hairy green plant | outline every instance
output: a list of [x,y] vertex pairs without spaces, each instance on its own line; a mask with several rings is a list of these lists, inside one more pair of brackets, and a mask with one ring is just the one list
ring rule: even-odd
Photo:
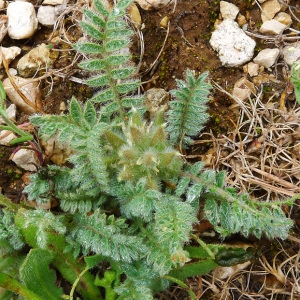
[[294,87],[294,91],[297,102],[300,103],[300,62],[298,61],[294,61],[296,62],[293,62],[291,70],[291,82],[293,83]]
[[[206,108],[210,86],[207,82],[207,73],[197,76],[192,71],[187,70],[185,79],[177,81],[178,88],[172,92],[173,98],[165,122],[163,113],[159,112],[154,122],[147,122],[143,116],[142,97],[136,91],[140,84],[129,50],[132,33],[125,20],[125,10],[132,0],[121,0],[109,11],[100,0],[94,0],[95,11],[84,10],[86,22],[82,22],[82,26],[89,36],[89,40],[73,47],[89,57],[79,65],[94,75],[86,83],[98,89],[98,93],[83,105],[72,97],[68,115],[35,115],[30,118],[31,123],[39,128],[39,137],[47,140],[55,135],[58,143],[67,144],[73,151],[69,158],[69,166],[45,166],[30,176],[31,182],[24,190],[30,200],[34,200],[39,204],[46,204],[55,196],[60,204],[59,212],[28,208],[23,204],[14,204],[0,194],[0,204],[4,206],[0,220],[0,243],[6,239],[4,255],[10,258],[20,255],[19,272],[6,273],[0,268],[0,286],[19,294],[28,299],[53,298],[61,296],[62,290],[55,286],[55,275],[50,267],[55,268],[65,280],[72,284],[70,295],[63,298],[73,299],[76,292],[84,299],[153,299],[155,293],[166,289],[171,281],[185,287],[193,300],[197,298],[183,281],[188,277],[207,273],[218,265],[231,265],[251,258],[255,250],[229,250],[221,245],[207,245],[192,234],[193,226],[197,221],[200,200],[205,202],[204,213],[223,238],[234,233],[240,233],[246,236],[253,234],[259,238],[263,234],[270,238],[286,238],[292,223],[281,210],[281,204],[292,205],[294,199],[268,203],[252,201],[245,195],[237,195],[231,188],[225,187],[225,173],[203,168],[202,162],[188,163],[179,150],[192,144],[192,137],[197,136],[207,119]],[[199,245],[194,247],[187,246],[191,239],[196,239]],[[40,289],[32,285],[32,281],[39,282]],[[42,256],[43,262],[37,265]],[[35,273],[31,274],[30,265]],[[9,281],[13,285],[5,286]]]
[[170,141],[176,145],[180,144],[185,148],[193,143],[192,137],[197,136],[202,129],[204,124],[208,118],[207,112],[206,114],[208,97],[211,87],[206,81],[208,73],[204,73],[197,78],[196,79],[191,70],[186,70],[186,80],[177,80],[178,89],[171,91],[171,94],[176,98],[170,104],[170,109],[168,112],[168,125],[167,130],[170,135]]

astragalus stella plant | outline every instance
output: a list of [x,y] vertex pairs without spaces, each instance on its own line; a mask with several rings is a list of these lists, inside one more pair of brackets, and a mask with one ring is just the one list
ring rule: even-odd
[[[190,69],[186,71],[185,80],[177,80],[177,89],[171,91],[173,98],[166,116],[161,110],[154,121],[149,122],[144,119],[143,97],[136,92],[141,83],[131,59],[129,48],[133,33],[125,19],[126,9],[132,0],[121,0],[109,11],[100,0],[94,0],[94,10],[84,10],[85,20],[81,26],[90,38],[87,42],[75,44],[73,48],[89,57],[80,63],[80,67],[90,72],[92,77],[85,82],[98,89],[97,93],[83,105],[74,98],[70,101],[69,115],[35,115],[30,118],[31,123],[39,129],[39,136],[46,140],[56,135],[58,143],[67,143],[74,153],[68,158],[72,167],[51,165],[43,167],[30,177],[31,181],[24,190],[30,200],[36,200],[39,204],[48,203],[53,196],[59,200],[60,210],[49,211],[28,208],[24,205],[13,204],[2,196],[0,203],[6,207],[1,210],[0,234],[2,262],[0,262],[0,286],[8,290],[2,293],[10,300],[11,292],[18,293],[25,299],[73,299],[75,289],[83,299],[153,299],[155,292],[166,289],[171,280],[184,286],[182,280],[189,276],[204,274],[219,264],[229,265],[248,258],[253,249],[229,250],[219,245],[207,245],[192,234],[201,202],[206,217],[223,238],[234,233],[239,233],[248,236],[253,234],[259,239],[263,234],[270,238],[286,238],[293,223],[281,210],[281,204],[292,204],[293,199],[269,203],[250,200],[246,195],[237,195],[231,187],[225,187],[225,173],[203,168],[203,162],[188,163],[180,150],[190,146],[208,118],[206,107],[211,87],[207,80],[207,72],[196,77]],[[64,279],[73,285],[69,296],[63,295],[64,291],[55,284],[56,275],[49,265],[56,269]],[[197,246],[187,246],[192,238],[198,242]]]

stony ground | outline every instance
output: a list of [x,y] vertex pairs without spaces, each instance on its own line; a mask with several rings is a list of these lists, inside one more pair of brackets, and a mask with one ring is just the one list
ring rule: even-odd
[[[187,155],[192,160],[204,160],[208,166],[217,170],[226,169],[228,176],[228,182],[242,192],[246,192],[264,201],[291,196],[299,192],[300,168],[298,127],[300,127],[299,110],[289,79],[290,66],[283,60],[282,49],[300,38],[300,4],[298,0],[279,1],[292,20],[292,31],[286,30],[283,34],[269,36],[258,31],[262,25],[260,1],[236,0],[229,1],[238,7],[248,26],[247,30],[256,43],[253,58],[264,48],[279,49],[278,59],[268,68],[260,67],[257,75],[251,77],[244,66],[224,67],[209,42],[217,20],[221,19],[220,10],[220,1],[206,0],[177,0],[158,10],[144,10],[139,7],[142,23],[132,46],[135,60],[139,66],[145,92],[152,88],[163,88],[167,91],[174,88],[176,84],[175,79],[182,78],[187,67],[200,73],[208,71],[213,88],[209,105],[210,120],[201,136],[197,140],[195,145]],[[227,276],[214,273],[191,279],[187,282],[200,299],[300,299],[299,250],[299,235],[300,215],[298,201],[291,210],[287,207],[286,211],[295,221],[294,231],[288,241],[246,240],[236,236],[225,242],[232,243],[246,243],[254,245],[260,249],[261,257],[239,270],[235,269]],[[17,70],[19,59],[31,50],[44,43],[55,55],[54,63],[49,70],[39,70],[31,77],[42,78],[38,81],[41,92],[42,109],[48,114],[59,114],[65,112],[72,95],[83,101],[92,95],[92,91],[81,83],[85,75],[75,66],[81,58],[71,50],[71,44],[80,38],[82,34],[79,28],[82,7],[90,5],[88,0],[69,1],[54,27],[46,27],[40,24],[32,37],[20,40],[13,39],[6,34],[2,42],[3,47],[19,46],[21,53],[8,66]],[[15,202],[27,196],[22,194],[28,172],[17,166],[9,159],[16,147],[0,146],[0,187],[3,193]],[[251,94],[251,100],[247,99],[243,101],[232,95],[236,82],[244,76],[253,86],[256,95]],[[216,242],[217,240],[208,224],[203,222],[194,230],[207,242]],[[170,291],[157,296],[161,299],[187,299],[187,293],[175,285]],[[29,114],[18,108],[16,118],[18,125],[27,122]],[[36,11],[41,7],[41,1],[31,1]],[[170,21],[169,25],[160,24],[164,17],[168,17]],[[3,67],[0,71],[2,79],[8,78]],[[242,84],[241,89],[247,89],[247,84]],[[50,162],[50,153],[44,163]],[[6,11],[5,6],[1,11],[4,16]]]

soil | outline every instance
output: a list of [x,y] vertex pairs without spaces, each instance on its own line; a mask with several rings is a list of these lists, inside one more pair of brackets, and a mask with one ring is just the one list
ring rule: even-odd
[[[176,79],[182,79],[187,67],[200,73],[208,70],[210,78],[222,86],[226,86],[230,90],[243,73],[242,68],[223,68],[217,55],[209,45],[209,40],[214,27],[214,23],[219,16],[219,1],[202,1],[192,0],[190,1],[178,1],[173,12],[174,6],[173,2],[164,9],[147,11],[140,9],[141,16],[145,27],[143,31],[145,52],[143,56],[140,71],[142,78],[144,91],[154,87],[161,87],[168,91],[176,87]],[[71,75],[81,79],[84,75],[74,62],[74,51],[62,51],[54,66],[55,70],[65,68],[64,73],[67,78],[55,77],[54,84],[49,79],[41,82],[43,93],[43,110],[48,114],[61,114],[60,107],[61,102],[68,103],[72,96],[80,100],[88,99],[92,94],[92,90],[81,84],[68,79]],[[24,185],[21,178],[25,172],[17,167],[8,159],[16,147],[0,146],[1,159],[0,164],[1,175],[0,180],[0,186],[3,194],[9,196],[15,195],[14,198],[19,199]],[[232,117],[228,112],[228,106],[232,103],[229,98],[215,90],[210,102],[209,111],[211,118],[207,127],[215,133],[226,133],[233,128]],[[11,40],[7,35],[1,45],[5,47],[16,46],[22,48],[21,57],[39,44],[47,41],[52,34],[52,29],[41,27],[31,39],[23,41]],[[72,18],[72,11],[69,15],[65,17],[65,26],[69,41],[76,42],[81,35],[80,29],[77,22]],[[257,8],[248,1],[233,1],[243,12],[247,9],[251,15],[252,20],[259,20],[259,14]],[[163,46],[167,31],[159,26],[163,16],[168,16],[170,20],[170,31],[162,53],[155,66],[151,67]],[[137,38],[132,45],[132,51],[138,64],[140,57],[140,44]],[[61,40],[53,51],[70,49],[70,45]],[[21,124],[27,121],[28,116],[18,111],[17,122]],[[176,25],[183,29],[185,38],[189,44],[183,39]],[[17,67],[18,57],[9,65],[13,68]],[[5,77],[3,69],[0,74]]]
[[[218,57],[209,44],[209,40],[214,29],[214,22],[220,17],[219,8],[219,1],[211,0],[179,0],[175,4],[173,0],[167,7],[157,10],[145,11],[140,9],[144,29],[142,29],[144,40],[144,53],[141,57],[141,46],[138,37],[132,45],[132,51],[137,64],[141,61],[140,72],[143,83],[142,87],[144,91],[154,87],[164,88],[168,91],[176,87],[176,79],[182,79],[187,68],[193,70],[197,73],[208,71],[211,82],[216,83],[230,93],[236,81],[245,75],[243,67],[227,68],[222,66]],[[82,79],[86,76],[77,66],[77,57],[63,38],[53,47],[60,54],[53,68],[63,70],[64,78],[58,76],[54,77],[54,83],[49,79],[41,81],[43,93],[43,109],[48,114],[60,114],[66,111],[60,110],[62,101],[67,105],[73,95],[82,102],[92,96],[93,91],[82,84],[72,81],[71,76]],[[228,95],[214,88],[212,92],[209,107],[210,120],[204,131],[218,137],[223,135],[227,136],[236,129],[237,117],[229,108],[233,101]],[[23,197],[22,193],[26,180],[27,172],[19,168],[9,159],[16,147],[0,146],[0,187],[4,195],[17,202]],[[257,297],[261,294],[261,299],[272,299],[266,288],[260,289],[264,285],[263,278],[246,276],[234,279],[224,287],[220,282],[215,282],[215,289],[203,294],[201,299],[253,299],[249,296],[242,296],[242,292],[247,284],[238,280],[249,280],[253,281],[247,288],[247,292]],[[2,43],[3,47],[18,46],[22,48],[21,57],[32,48],[43,42],[49,43],[48,40],[52,33],[52,29],[41,27],[31,39],[22,41],[15,41],[6,36]],[[251,24],[251,31],[257,31],[261,23],[259,8],[254,1],[242,0],[229,1],[239,7],[240,13],[244,15]],[[273,248],[271,253],[275,254],[284,249],[287,256],[292,256],[299,251],[299,243],[290,241],[282,243],[265,241],[259,242],[266,247],[261,250],[267,255],[267,249]],[[65,17],[63,26],[69,41],[74,43],[81,35],[79,25],[71,10]],[[267,99],[274,94],[274,89],[280,94],[285,89],[284,75],[279,67],[277,75],[278,81],[275,87],[274,82],[265,84],[263,99]],[[207,282],[214,282],[212,278],[208,276],[205,284],[200,277],[191,279],[188,283],[199,296],[207,286]],[[187,299],[186,292],[175,287],[166,293],[161,295],[159,299]],[[191,154],[203,155],[211,147],[212,142],[198,144],[192,149]],[[167,29],[160,27],[160,22],[166,15],[171,19],[167,41],[163,44],[167,34]],[[292,217],[296,220],[295,235],[299,237],[299,225],[298,220],[300,213],[296,206],[292,212]],[[265,45],[263,40],[256,39],[257,45],[254,56],[264,47],[275,47],[276,45]],[[28,116],[19,111],[16,120],[20,124],[28,120]],[[279,286],[284,290],[279,299],[289,299],[290,288]],[[78,0],[70,2],[79,8],[83,1]],[[294,6],[299,5],[298,0],[291,0],[289,5]],[[293,28],[300,29],[300,24],[294,19]],[[300,19],[300,10],[293,9],[294,14]],[[281,262],[288,257],[282,255],[278,257],[277,261]],[[155,65],[153,64],[163,46],[163,50]],[[262,271],[261,265],[257,262],[255,269]],[[16,67],[18,59],[11,63],[10,67]],[[228,295],[222,292],[223,287],[228,289]],[[275,67],[267,72],[275,74]],[[184,37],[180,33],[178,26],[182,28]],[[295,103],[293,94],[291,98],[291,103]],[[246,242],[257,243],[258,241],[252,240]],[[270,290],[278,288],[270,285]],[[2,69],[1,75],[5,77],[5,73]],[[208,242],[216,240],[208,238]],[[271,260],[275,257],[268,255]],[[38,0],[36,6],[40,5]]]

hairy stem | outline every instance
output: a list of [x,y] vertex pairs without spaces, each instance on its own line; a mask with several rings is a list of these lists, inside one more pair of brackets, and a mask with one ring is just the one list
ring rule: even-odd
[[17,212],[19,208],[19,205],[12,203],[11,200],[10,200],[6,197],[0,193],[0,205],[1,205],[12,211]]

